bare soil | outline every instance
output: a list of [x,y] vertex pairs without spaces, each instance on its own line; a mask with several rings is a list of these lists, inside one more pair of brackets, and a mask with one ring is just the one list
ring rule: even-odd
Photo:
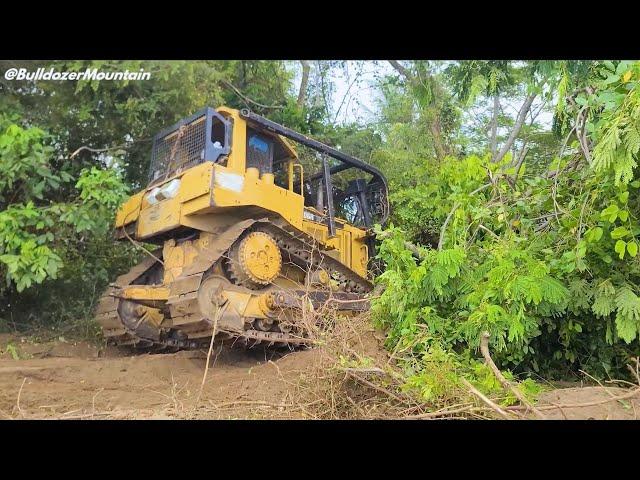
[[[607,402],[597,405],[589,405],[578,407],[563,407],[544,411],[545,416],[549,419],[558,420],[637,420],[640,413],[640,398],[637,396],[633,398]],[[542,393],[538,399],[539,403],[562,405],[572,405],[602,402],[609,399],[613,396],[623,395],[627,390],[621,388],[594,386],[585,386],[556,389]]]
[[[314,350],[301,351],[284,355],[262,349],[243,350],[229,347],[216,348],[199,402],[197,402],[206,362],[206,351],[185,351],[172,354],[134,354],[129,351],[111,347],[104,350],[83,342],[73,343],[56,341],[43,344],[34,344],[6,336],[0,340],[3,353],[0,357],[0,418],[115,418],[120,419],[225,418],[303,418],[302,414],[291,405],[290,391],[315,356]],[[10,342],[18,351],[19,359],[15,360],[5,347]]]
[[[263,349],[243,349],[217,346],[201,395],[200,391],[206,360],[206,351],[187,351],[170,354],[134,354],[130,351],[114,348],[101,349],[85,342],[72,342],[61,339],[44,343],[31,343],[28,339],[10,335],[0,335],[0,418],[11,419],[272,419],[282,418],[293,419],[315,418],[306,408],[299,396],[301,383],[308,375],[316,375],[321,348],[283,354]],[[554,419],[635,419],[640,409],[640,398],[631,400],[613,401],[594,406],[545,411],[546,417]],[[624,389],[594,387],[556,389],[541,394],[540,403],[569,404],[595,402],[623,393]],[[384,355],[377,335],[360,336],[359,345],[354,346],[373,358]]]

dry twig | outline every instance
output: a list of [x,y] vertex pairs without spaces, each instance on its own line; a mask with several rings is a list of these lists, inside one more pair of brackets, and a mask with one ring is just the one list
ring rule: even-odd
[[[632,398],[640,393],[640,388],[637,388],[624,394],[612,397],[603,400],[581,403],[544,405],[537,406],[539,410],[548,410],[566,408],[578,408],[602,405],[611,402]],[[506,408],[506,410],[523,410],[528,409],[528,407],[520,406],[511,406]]]
[[27,377],[25,377],[22,383],[17,396],[17,403],[16,401],[17,408],[19,412],[20,416],[24,418],[24,413],[20,405],[20,400],[22,391],[25,383],[27,379]]
[[485,361],[504,388],[511,391],[522,404],[528,407],[528,409],[532,410],[537,417],[541,419],[547,419],[536,407],[531,404],[515,385],[511,384],[503,375],[491,358],[488,346],[488,343],[490,335],[488,332],[483,332],[481,336],[480,349]]
[[461,380],[469,390],[473,394],[476,396],[492,409],[505,419],[510,419],[506,411],[501,408],[478,390],[469,382],[465,379],[461,377]]
[[211,339],[209,349],[207,355],[205,369],[202,380],[199,392],[196,401],[196,405],[199,404],[202,392],[203,391],[207,376],[208,373],[210,360],[213,349],[214,342],[217,331],[217,327],[218,321],[226,309],[228,305],[227,300],[223,305],[219,305],[216,310],[214,317]]
[[467,412],[473,409],[473,405],[468,405],[459,408],[451,409],[447,407],[433,412],[429,412],[415,415],[412,415],[404,417],[399,417],[406,419],[431,419],[453,414],[458,413]]

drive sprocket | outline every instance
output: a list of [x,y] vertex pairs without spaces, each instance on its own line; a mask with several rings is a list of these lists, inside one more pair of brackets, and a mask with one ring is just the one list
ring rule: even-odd
[[226,264],[227,270],[232,281],[237,284],[254,290],[263,288],[275,280],[281,272],[282,266],[282,256],[275,239],[266,232],[254,231],[246,235],[232,246]]

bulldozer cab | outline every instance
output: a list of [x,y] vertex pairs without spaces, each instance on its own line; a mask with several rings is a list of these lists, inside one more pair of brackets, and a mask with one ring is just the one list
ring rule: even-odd
[[[234,135],[234,110],[223,108],[218,109],[206,108],[160,132],[154,138],[149,176],[149,187],[161,183],[172,176],[203,162],[212,162],[231,169],[242,175],[253,168],[259,177],[273,175],[275,185],[292,191],[304,197],[305,217],[327,224],[331,235],[335,234],[336,218],[340,218],[359,228],[369,229],[376,223],[384,224],[388,216],[387,183],[381,172],[368,164],[247,110],[241,111],[239,117],[246,122],[244,135]],[[302,166],[298,162],[298,155],[288,139],[315,150],[319,169],[309,175],[304,175]],[[233,145],[234,139],[246,143],[242,146]],[[339,173],[350,170],[345,181]],[[238,155],[231,155],[234,150],[238,151]]]

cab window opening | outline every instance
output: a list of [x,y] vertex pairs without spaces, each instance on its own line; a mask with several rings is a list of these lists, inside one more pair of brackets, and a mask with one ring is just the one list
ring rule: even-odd
[[265,173],[273,173],[273,140],[272,140],[250,128],[247,128],[247,143],[246,164],[246,168],[257,168],[261,175]]
[[[212,119],[211,134],[211,142],[215,149],[222,149],[226,146],[225,141],[226,131],[224,123],[218,118],[214,116]],[[217,158],[216,164],[217,163],[223,166],[227,166],[228,157],[226,155]]]

